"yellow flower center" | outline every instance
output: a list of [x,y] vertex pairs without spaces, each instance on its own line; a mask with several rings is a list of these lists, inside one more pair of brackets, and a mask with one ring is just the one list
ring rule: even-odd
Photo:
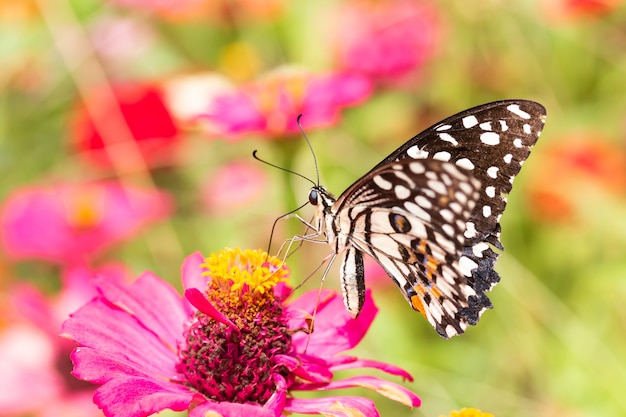
[[203,276],[211,276],[209,291],[217,291],[223,295],[227,295],[230,302],[234,305],[263,299],[269,301],[274,301],[273,288],[280,282],[285,282],[290,274],[281,260],[268,254],[261,250],[242,250],[237,248],[222,250],[207,257],[201,266],[207,270],[203,272]]
[[101,221],[103,214],[102,208],[103,204],[104,196],[100,189],[96,187],[84,187],[74,192],[72,192],[65,198],[65,203],[68,223],[74,228],[78,230],[88,230],[94,228]]
[[[452,411],[449,415],[448,417],[494,417],[493,414],[489,413],[483,412],[481,410],[473,408],[464,408],[458,411]],[[439,416],[442,417],[446,417],[444,416]]]

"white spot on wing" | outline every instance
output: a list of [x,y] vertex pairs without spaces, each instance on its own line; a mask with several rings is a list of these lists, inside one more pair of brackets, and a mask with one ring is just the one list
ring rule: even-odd
[[511,154],[506,154],[503,158],[505,162],[505,163],[510,164],[512,160],[513,155]]
[[454,214],[450,210],[446,209],[442,209],[441,211],[440,209],[440,214],[443,218],[445,220],[448,222],[452,222],[454,218]]
[[467,202],[468,198],[466,194],[460,191],[456,191],[458,192],[455,192],[455,197],[458,202],[462,204],[464,204]]
[[497,178],[497,174],[499,169],[498,167],[492,166],[487,169],[487,175],[492,178],[495,179]]
[[436,131],[443,131],[448,130],[453,127],[452,126],[448,124],[446,125],[441,125],[435,128]]
[[392,186],[393,186],[391,182],[383,178],[379,175],[375,175],[377,176],[374,176],[373,181],[378,187],[384,190],[391,190]]
[[473,187],[469,184],[464,182],[460,182],[458,186],[462,192],[463,192],[468,195],[472,194],[474,191]]
[[463,207],[458,202],[454,201],[453,201],[448,204],[448,205],[452,211],[456,212],[455,213],[459,214],[463,211]]
[[429,153],[426,151],[422,150],[416,145],[407,150],[407,155],[412,158],[417,159],[424,159],[428,157]]
[[482,210],[483,214],[484,217],[487,218],[491,216],[492,210],[491,212],[491,208],[489,205],[485,205]]
[[480,242],[478,243],[472,247],[473,254],[478,257],[482,257],[483,256],[483,252],[489,248],[488,244],[484,242]]
[[478,267],[477,263],[466,256],[461,256],[459,259],[459,268],[463,275],[468,276],[466,277],[471,277],[471,272]]
[[406,187],[402,185],[396,185],[394,189],[397,198],[403,200],[409,197],[411,194],[410,190]]
[[445,151],[440,151],[433,155],[433,159],[439,160],[442,161],[449,161],[451,156],[451,155],[449,152]]
[[505,120],[499,120],[499,124],[500,122],[502,132],[503,132],[507,131],[509,127],[508,126]]
[[457,144],[458,146],[458,141],[448,133],[440,133],[442,134],[438,134],[439,138],[444,141],[451,143],[456,146]]
[[464,233],[464,236],[467,238],[472,238],[476,236],[477,234],[475,226],[476,225],[472,222],[467,222],[466,225],[466,229]]
[[453,242],[451,241],[443,235],[439,233],[435,232],[434,234],[436,242],[437,242],[439,246],[449,253],[454,252],[455,248]]
[[409,169],[414,173],[417,174],[421,174],[425,172],[425,168],[423,164],[418,162],[414,162],[409,165]]
[[531,131],[531,126],[529,124],[525,124],[524,123],[523,128],[524,133],[529,134],[531,134],[532,130]]
[[474,165],[468,158],[462,158],[460,159],[459,159],[455,162],[457,166],[470,170],[473,170],[475,166]]
[[404,203],[405,208],[412,214],[419,218],[421,220],[428,223],[432,220],[430,214],[423,209],[418,205],[410,201],[408,201]]
[[484,122],[479,125],[479,126],[482,130],[489,131],[493,130],[492,129],[492,127],[491,122]]
[[520,117],[524,119],[529,119],[532,117],[528,113],[520,109],[519,105],[517,104],[512,104],[506,107],[511,112]]
[[513,145],[518,148],[521,148],[523,145],[523,143],[521,139],[518,138],[513,141]]
[[469,115],[471,116],[467,116],[462,119],[463,126],[467,129],[477,125],[478,123],[478,119],[473,115]]
[[485,188],[485,192],[488,197],[493,198],[495,197],[495,187],[493,186],[489,186]]
[[428,188],[440,194],[447,194],[447,190],[445,186],[441,181],[431,180],[427,182]]
[[443,230],[448,236],[453,237],[455,234],[455,230],[453,226],[449,224],[445,224],[441,226]]
[[415,202],[422,207],[426,209],[431,209],[432,207],[432,202],[427,198],[422,195],[418,195],[415,199]]
[[480,135],[480,139],[484,144],[489,145],[495,145],[499,144],[500,140],[500,135],[494,132],[485,132]]

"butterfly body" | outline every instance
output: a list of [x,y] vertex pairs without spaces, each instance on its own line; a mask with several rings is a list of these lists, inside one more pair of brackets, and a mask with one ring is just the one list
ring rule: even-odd
[[523,100],[506,100],[482,105],[449,117],[412,138],[382,161],[336,198],[323,187],[315,186],[310,191],[309,202],[317,208],[313,225],[317,233],[324,234],[335,255],[343,257],[340,273],[343,297],[347,310],[355,317],[363,306],[365,290],[363,254],[373,257],[396,283],[412,308],[424,315],[442,337],[450,337],[464,332],[467,326],[476,324],[481,314],[493,306],[485,294],[500,278],[493,268],[498,255],[492,248],[503,249],[499,240],[500,228],[499,220],[506,205],[506,195],[511,190],[512,182],[539,136],[545,119],[545,109],[537,103]]

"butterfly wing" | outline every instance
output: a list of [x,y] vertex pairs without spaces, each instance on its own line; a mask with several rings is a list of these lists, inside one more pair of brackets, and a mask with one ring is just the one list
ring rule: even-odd
[[463,234],[468,221],[479,197],[480,182],[472,176],[470,172],[452,163],[429,159],[418,161],[410,159],[383,165],[364,176],[341,195],[334,204],[334,216],[339,225],[337,229],[347,237],[349,244],[341,271],[345,299],[357,298],[362,280],[362,273],[355,273],[346,267],[356,263],[349,259],[359,259],[360,255],[355,250],[364,252],[375,258],[399,287],[412,307],[422,313],[443,337],[449,337],[463,332],[468,323],[461,312],[475,307],[476,294],[472,287],[467,284],[469,272],[462,253],[466,239]]
[[476,291],[479,302],[462,312],[469,322],[474,325],[485,308],[491,308],[491,304],[484,292],[490,290],[500,279],[494,267],[498,254],[491,247],[503,249],[500,239],[500,219],[506,206],[506,196],[511,190],[513,181],[540,135],[545,124],[546,110],[540,103],[524,100],[505,100],[474,107],[447,118],[416,135],[378,164],[372,171],[393,162],[405,159],[421,160],[426,158],[452,162],[470,171],[481,183],[480,196],[466,224],[464,235],[466,239],[462,252],[471,261],[472,269],[467,282]]

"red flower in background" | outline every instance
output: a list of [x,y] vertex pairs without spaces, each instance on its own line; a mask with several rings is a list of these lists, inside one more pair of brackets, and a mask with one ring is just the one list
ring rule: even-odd
[[125,187],[115,182],[72,185],[63,185],[52,188],[35,187],[19,190],[7,198],[0,214],[0,239],[6,253],[13,258],[20,259],[36,258],[58,263],[84,263],[112,245],[130,237],[143,227],[168,216],[171,210],[171,199],[166,193],[159,191],[149,191],[134,187]]
[[71,375],[71,363],[69,355],[76,346],[73,342],[59,337],[62,322],[67,319],[70,313],[97,295],[95,288],[91,284],[91,279],[96,275],[109,279],[121,280],[125,275],[125,271],[119,266],[107,266],[94,271],[81,266],[75,266],[66,270],[63,275],[63,288],[57,295],[52,297],[45,295],[31,285],[22,284],[10,289],[8,298],[12,315],[10,322],[0,332],[0,408],[2,416],[21,416],[26,415],[40,417],[76,416],[87,417],[103,416],[101,412],[92,402],[95,386],[79,380]]
[[378,1],[368,0],[359,0],[344,3],[338,14],[337,29],[333,40],[339,62],[339,66],[347,70],[363,73],[375,79],[386,81],[400,80],[419,71],[425,62],[432,56],[439,37],[439,25],[435,9],[426,3],[409,0]]
[[209,110],[204,115],[204,120],[208,122],[208,130],[212,133],[234,139],[246,134],[258,134],[273,137],[283,137],[299,132],[296,121],[298,114],[303,114],[302,124],[307,129],[329,126],[336,124],[343,108],[361,103],[371,95],[372,85],[368,78],[357,74],[338,73],[313,74],[291,69],[284,69],[270,74],[259,81],[246,85],[235,91],[214,97]]
[[542,153],[537,156],[540,161],[532,172],[530,191],[530,208],[537,218],[545,222],[569,220],[576,216],[578,206],[587,202],[590,196],[599,193],[626,195],[626,150],[615,146],[605,139],[592,135],[579,135],[555,143],[551,143],[549,148],[544,148]]
[[119,168],[129,171],[141,170],[145,166],[152,167],[169,164],[174,161],[180,140],[179,130],[163,99],[163,94],[159,87],[149,84],[125,84],[93,91],[76,113],[72,126],[73,145],[83,158],[101,168]]
[[601,17],[608,14],[617,9],[619,5],[623,3],[623,0],[550,0],[541,3],[546,10],[549,17],[556,20],[572,20],[584,18],[594,18]]

